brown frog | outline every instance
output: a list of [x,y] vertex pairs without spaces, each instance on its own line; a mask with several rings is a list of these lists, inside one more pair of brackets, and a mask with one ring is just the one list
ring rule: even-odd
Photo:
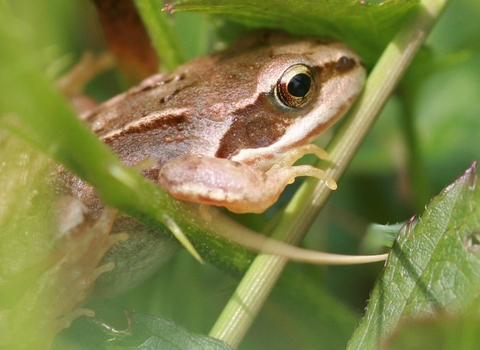
[[[178,199],[211,205],[222,206],[236,213],[262,212],[274,203],[287,184],[299,176],[313,176],[325,181],[330,188],[335,189],[337,184],[321,170],[309,165],[293,166],[295,161],[310,152],[322,158],[327,156],[325,151],[309,143],[339,119],[350,107],[362,90],[366,74],[364,66],[358,55],[342,43],[316,37],[297,37],[278,32],[258,34],[241,39],[224,51],[190,61],[170,73],[152,76],[139,85],[85,113],[81,116],[96,134],[129,166],[153,158],[154,164],[142,173]],[[158,265],[157,250],[167,243],[157,239],[159,235],[146,226],[128,217],[119,217],[112,232],[128,231],[132,237],[149,236],[157,245],[142,241],[135,246],[135,238],[112,248],[128,250],[121,259],[112,259],[130,269],[132,278],[136,279],[139,271],[146,275]],[[60,177],[64,192],[81,200],[97,217],[103,207],[93,187],[65,171]],[[128,255],[143,255],[145,259],[138,264],[126,260]],[[134,285],[130,278],[126,278],[128,286]]]

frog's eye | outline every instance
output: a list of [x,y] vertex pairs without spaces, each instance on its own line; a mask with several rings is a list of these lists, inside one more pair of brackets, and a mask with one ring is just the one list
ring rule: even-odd
[[277,97],[283,105],[293,108],[299,108],[304,106],[311,100],[315,88],[315,84],[311,68],[302,64],[298,64],[289,67],[282,75],[280,79],[278,80],[275,91]]

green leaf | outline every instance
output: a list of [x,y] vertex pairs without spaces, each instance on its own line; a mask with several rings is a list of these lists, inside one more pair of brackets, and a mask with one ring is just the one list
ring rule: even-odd
[[[109,349],[113,350],[116,349],[146,349],[151,350],[160,349],[177,349],[182,350],[184,349],[227,350],[232,348],[222,341],[203,335],[191,332],[183,327],[168,319],[162,317],[133,312],[127,312],[126,316],[128,320],[128,330],[124,331],[115,330],[111,327],[96,320],[84,318],[78,321],[76,326],[77,338],[77,347],[82,348]],[[75,345],[66,341],[66,339],[57,339],[53,349],[59,349],[64,346],[70,348]],[[83,334],[79,338],[78,334]]]
[[359,53],[368,64],[372,64],[388,42],[398,30],[406,14],[420,2],[416,0],[385,1],[380,4],[374,4],[365,1],[325,0],[280,1],[270,0],[258,2],[247,2],[240,0],[185,0],[174,5],[174,11],[200,11],[204,13],[212,14],[244,24],[250,27],[279,28],[298,34],[328,36],[339,39],[347,43]]
[[391,350],[401,350],[405,349],[414,350],[431,349],[454,350],[460,349],[465,350],[476,350],[480,341],[480,334],[477,329],[480,329],[480,321],[478,317],[471,314],[455,317],[450,317],[442,315],[432,318],[411,321],[401,325],[398,332],[389,339],[385,348]]
[[402,229],[394,245],[385,269],[372,294],[365,317],[356,331],[349,345],[349,349],[369,348],[374,349],[393,333],[402,320],[422,318],[439,313],[446,314],[455,314],[467,311],[478,295],[480,284],[480,257],[479,253],[480,211],[480,191],[477,185],[476,164],[475,164],[431,202],[415,227],[412,220]]

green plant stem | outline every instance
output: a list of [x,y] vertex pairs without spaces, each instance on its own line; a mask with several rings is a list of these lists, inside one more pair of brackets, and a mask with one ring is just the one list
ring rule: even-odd
[[[362,95],[356,105],[345,120],[327,148],[330,154],[329,161],[318,164],[334,179],[338,180],[344,172],[375,121],[381,110],[403,75],[445,6],[448,0],[423,0],[387,47],[370,75]],[[286,265],[287,259],[281,257],[263,254],[259,254],[246,274],[210,332],[210,336],[222,339],[235,348],[239,345]],[[322,183],[309,179],[301,187],[286,209],[285,214],[277,226],[272,237],[297,245],[303,238],[309,227],[330,194],[330,190]]]
[[179,65],[185,61],[185,60],[181,46],[175,32],[169,22],[168,15],[162,11],[161,2],[157,0],[134,0],[137,9],[144,23],[161,62],[161,71],[170,71],[174,69]]

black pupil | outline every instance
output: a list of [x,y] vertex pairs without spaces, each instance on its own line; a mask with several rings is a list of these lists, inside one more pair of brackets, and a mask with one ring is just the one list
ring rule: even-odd
[[311,78],[307,75],[303,73],[302,73],[295,75],[288,83],[288,88],[287,86],[288,91],[292,96],[297,97],[303,97],[309,92],[311,84]]

